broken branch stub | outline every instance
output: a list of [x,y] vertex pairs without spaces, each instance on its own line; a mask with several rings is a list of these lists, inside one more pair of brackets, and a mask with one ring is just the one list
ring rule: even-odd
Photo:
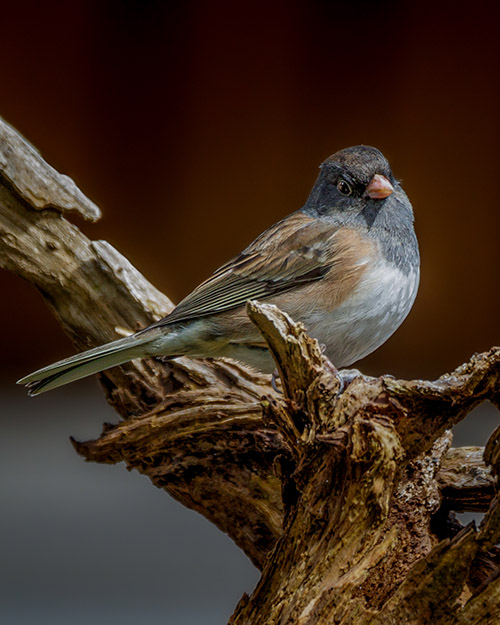
[[32,209],[42,210],[52,208],[63,213],[72,213],[77,214],[89,221],[97,221],[101,216],[101,211],[92,201],[81,192],[72,179],[58,172],[45,161],[37,150],[10,125],[0,117],[0,170],[3,178]]

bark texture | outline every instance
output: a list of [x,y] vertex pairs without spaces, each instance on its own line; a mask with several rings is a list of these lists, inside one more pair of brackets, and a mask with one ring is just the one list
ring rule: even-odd
[[[72,443],[87,460],[106,463],[123,462],[138,470],[185,505],[194,508],[227,533],[263,572],[253,596],[242,598],[230,622],[234,624],[416,624],[492,624],[500,621],[500,503],[496,494],[500,464],[500,427],[485,448],[451,448],[450,428],[484,400],[500,405],[500,347],[475,356],[456,370],[433,381],[357,377],[342,390],[337,373],[302,327],[270,304],[250,302],[247,310],[274,354],[284,393],[273,392],[267,377],[227,360],[207,361],[179,358],[174,361],[142,360],[100,374],[103,391],[122,418],[117,425],[106,425],[98,440]],[[34,284],[78,349],[89,348],[143,326],[169,312],[173,305],[106,242],[89,240],[64,216],[70,212],[94,221],[100,212],[68,178],[57,173],[7,123],[0,121],[0,265]],[[461,527],[453,512],[467,510],[487,512],[480,526]]]

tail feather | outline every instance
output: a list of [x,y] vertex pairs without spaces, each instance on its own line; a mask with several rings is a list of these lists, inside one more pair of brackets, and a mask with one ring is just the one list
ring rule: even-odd
[[118,366],[135,358],[144,357],[147,353],[145,347],[147,343],[151,342],[151,337],[133,335],[89,350],[52,364],[36,371],[20,379],[17,383],[26,385],[29,395],[33,396],[99,372],[114,366]]

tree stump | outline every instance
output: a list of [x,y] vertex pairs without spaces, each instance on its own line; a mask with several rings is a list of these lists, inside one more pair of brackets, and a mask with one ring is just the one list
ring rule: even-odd
[[[88,460],[105,463],[125,462],[187,506],[197,510],[231,537],[263,573],[253,595],[243,597],[229,623],[236,625],[402,624],[492,624],[500,622],[500,507],[497,488],[500,465],[500,427],[484,448],[451,448],[450,428],[486,399],[500,406],[500,347],[474,356],[457,370],[434,381],[357,377],[342,390],[336,370],[302,326],[270,304],[249,301],[248,314],[263,335],[275,359],[284,392],[272,390],[269,378],[230,360],[211,361],[182,358],[166,362],[156,359],[137,361],[99,374],[104,394],[123,419],[116,425],[106,425],[98,440],[73,443],[77,452]],[[101,214],[70,179],[55,172],[16,131],[0,119],[0,265],[30,282],[41,294],[78,349],[90,348],[142,327],[168,313],[173,305],[107,242],[90,240],[64,216],[73,213],[94,221]],[[487,512],[480,526],[459,524],[453,512],[467,510]]]

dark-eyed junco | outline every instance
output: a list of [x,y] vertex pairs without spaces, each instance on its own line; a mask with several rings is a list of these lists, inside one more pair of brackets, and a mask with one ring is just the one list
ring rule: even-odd
[[337,368],[348,366],[379,347],[398,328],[409,312],[416,296],[419,280],[419,250],[414,230],[411,204],[381,152],[369,146],[356,146],[337,152],[322,163],[319,176],[303,208],[270,227],[237,256],[224,265],[183,300],[167,317],[132,335],[79,354],[41,369],[19,380],[34,395],[136,358],[156,356],[230,357],[250,364],[266,372],[271,372],[275,366],[261,336],[246,315],[245,304],[250,298],[274,303],[296,321],[303,322],[309,333],[325,346],[326,355]]

